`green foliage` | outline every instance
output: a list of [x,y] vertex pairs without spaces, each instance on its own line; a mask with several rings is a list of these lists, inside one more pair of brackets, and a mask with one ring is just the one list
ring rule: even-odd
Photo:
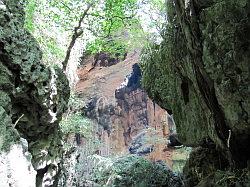
[[223,187],[235,186],[238,187],[249,187],[250,185],[250,174],[248,170],[246,169],[242,169],[244,170],[226,171],[217,170],[214,174],[212,174],[203,180],[196,186],[206,186]]
[[71,93],[68,104],[68,111],[63,117],[61,122],[60,123],[60,128],[63,134],[66,135],[71,134],[75,134],[77,133],[83,136],[84,137],[88,138],[91,136],[92,124],[90,120],[82,115],[79,111],[83,105],[82,101],[73,93]]
[[86,49],[87,53],[94,54],[98,52],[107,52],[111,54],[117,54],[115,53],[123,54],[127,51],[129,51],[128,41],[132,42],[131,41],[132,37],[135,36],[136,31],[140,32],[141,28],[134,29],[134,25],[139,25],[139,19],[135,16],[138,8],[137,5],[137,0],[107,0],[104,4],[102,12],[96,12],[91,15],[93,16],[89,18],[91,25],[91,29],[96,39],[91,41],[87,44]]
[[185,167],[186,162],[189,157],[189,155],[192,149],[189,147],[182,147],[177,149],[173,152],[172,159],[173,163],[172,168],[173,171],[178,173],[182,173],[183,169],[184,165]]
[[82,100],[73,92],[71,92],[71,93],[68,104],[68,108],[69,112],[74,113],[81,110],[84,104]]
[[64,60],[65,54],[73,32],[75,27],[79,25],[79,21],[86,9],[88,4],[92,5],[87,14],[82,21],[79,30],[83,32],[80,40],[84,41],[83,48],[86,47],[88,52],[94,53],[102,51],[108,52],[112,54],[119,53],[124,53],[125,49],[128,49],[126,42],[126,38],[118,33],[130,30],[131,26],[136,23],[139,24],[138,20],[135,16],[138,8],[137,4],[137,0],[108,0],[104,1],[98,0],[39,0],[26,0],[25,10],[26,14],[25,26],[35,37],[38,41],[43,51],[43,60],[46,64],[50,62],[59,63]]
[[159,44],[162,40],[163,39],[162,32],[166,24],[168,17],[167,18],[166,3],[169,1],[161,0],[139,0],[141,9],[139,13],[141,25],[142,26],[145,33],[144,34],[149,42],[155,43]]
[[51,11],[52,7],[48,7],[48,3],[47,0],[26,0],[25,3],[25,11],[26,15],[25,20],[25,28],[30,32],[31,32],[38,42],[43,52],[43,62],[47,64],[52,63],[59,63],[63,59],[66,48],[61,45],[62,41],[61,42],[62,38],[60,38],[60,34],[63,33],[60,27],[57,27],[57,26],[53,19],[51,19]]
[[[103,158],[99,156],[95,156],[96,161],[97,159],[97,164],[94,171],[93,176],[93,180],[101,186],[115,186],[119,187],[124,186],[124,187],[133,186],[151,187],[156,186],[158,187],[163,186],[169,186],[171,180],[174,180],[178,178],[162,163],[154,163],[147,160],[141,157],[130,155],[126,156],[113,158],[107,159],[109,158]],[[178,183],[177,179],[175,182]]]
[[136,4],[137,1],[135,0],[106,0],[105,2],[104,15],[105,18],[102,23],[102,31],[106,34],[108,35],[115,32],[120,29],[124,26],[131,24],[131,21],[133,21],[133,16],[135,16]]
[[[85,11],[88,4],[92,5],[87,14],[82,21],[79,31],[83,32],[80,38],[83,43],[81,50],[83,49],[88,53],[94,54],[98,52],[106,52],[112,54],[123,54],[137,48],[142,48],[142,46],[146,44],[148,38],[153,38],[153,33],[143,30],[143,24],[147,23],[151,30],[155,30],[155,28],[159,28],[163,21],[165,11],[164,1],[148,1],[142,2],[139,0],[107,0],[103,1],[99,0],[32,0],[26,0],[25,10],[26,14],[25,26],[35,37],[38,41],[43,51],[43,61],[46,63],[61,63],[64,59],[66,51],[75,27],[79,25],[79,20]],[[141,7],[143,3],[147,5],[154,13],[146,12],[150,15],[149,20],[142,20],[138,11]],[[156,15],[160,16],[159,19],[153,19]]]
[[215,186],[221,187],[228,186],[250,186],[250,171],[249,171],[246,169],[242,170],[237,170],[232,172],[228,171],[217,171],[214,175]]
[[64,135],[65,134],[75,134],[77,133],[85,137],[89,137],[91,134],[91,121],[88,119],[84,117],[79,113],[72,113],[74,114],[69,114],[69,115],[63,118],[60,124],[60,128]]
[[80,17],[86,8],[87,4],[92,3],[93,3],[93,8],[95,8],[98,4],[98,0],[50,0],[46,0],[48,4],[47,6],[49,7],[48,12],[49,10],[50,15],[48,15],[50,20],[54,22],[57,26],[62,28],[67,31],[72,31],[76,25],[80,18]]
[[111,54],[117,54],[115,53],[124,54],[125,52],[129,52],[135,49],[140,49],[147,44],[147,33],[144,32],[141,27],[138,18],[134,18],[129,20],[130,24],[129,26],[125,26],[125,25],[118,30],[114,31],[109,37],[98,37],[94,40],[89,42],[88,43],[86,47],[86,52],[89,54],[95,54],[99,52],[107,52]]
[[25,24],[26,30],[27,28],[30,32],[34,32],[35,27],[34,26],[34,16],[36,9],[36,7],[37,5],[35,0],[30,0],[26,2],[25,12],[26,12]]
[[114,56],[116,55],[116,54],[121,57],[126,53],[127,49],[125,45],[126,44],[116,40],[110,40],[110,41],[103,39],[96,39],[96,40],[88,45],[87,46],[86,53],[89,54],[97,54],[95,53],[106,51],[104,52],[109,53]]

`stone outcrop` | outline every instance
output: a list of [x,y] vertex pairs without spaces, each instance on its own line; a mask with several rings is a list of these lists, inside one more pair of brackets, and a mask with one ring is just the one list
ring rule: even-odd
[[28,150],[32,157],[32,164],[37,173],[36,178],[36,185],[39,186],[43,183],[50,187],[56,180],[56,175],[59,170],[58,164],[60,163],[61,145],[60,134],[58,130],[58,124],[61,118],[62,113],[65,111],[69,94],[69,89],[68,82],[62,71],[58,68],[48,68],[41,63],[42,54],[37,43],[30,33],[24,29],[24,16],[23,5],[17,0],[6,0],[0,7],[0,99],[0,149],[7,154],[9,150],[13,150],[13,144],[20,144],[20,137],[25,138],[28,143]]
[[122,127],[123,131],[122,135],[123,135],[125,147],[128,147],[130,153],[145,156],[153,161],[162,160],[166,161],[171,168],[171,154],[172,150],[167,148],[167,140],[170,133],[169,130],[169,123],[167,120],[167,113],[156,104],[151,101],[145,91],[141,87],[141,72],[140,68],[138,64],[134,64],[132,73],[128,76],[123,84],[117,89],[115,93],[115,97],[117,102],[115,107],[116,111],[116,116],[113,122],[114,125]]
[[[246,0],[238,0],[206,1],[192,0],[188,1],[180,0],[172,0],[167,2],[168,14],[168,23],[165,28],[164,33],[164,39],[161,44],[152,46],[150,50],[146,50],[142,56],[143,85],[150,97],[162,107],[166,109],[169,113],[173,113],[177,128],[178,138],[185,145],[196,147],[200,146],[204,149],[199,149],[198,153],[191,155],[190,162],[186,167],[185,172],[189,181],[188,185],[192,186],[196,185],[205,178],[218,170],[237,169],[246,169],[249,162],[250,152],[248,148],[250,140],[249,109],[250,111],[249,88],[249,79],[250,39],[248,34],[250,27],[249,15],[250,3]],[[209,174],[198,170],[198,161],[205,162],[202,158],[205,152],[206,157],[215,160],[212,164],[208,159],[204,165],[211,169]],[[235,184],[235,181],[229,180],[224,185]],[[219,159],[221,164],[217,162]]]
[[76,90],[80,98],[86,103],[82,111],[85,116],[93,120],[99,127],[95,127],[96,135],[101,142],[104,142],[100,149],[95,152],[102,156],[105,156],[113,154],[118,154],[120,155],[129,153],[143,156],[154,161],[163,160],[172,168],[172,162],[171,158],[172,154],[172,149],[167,147],[167,139],[169,135],[169,130],[166,111],[162,109],[156,104],[151,101],[145,92],[141,87],[140,83],[141,77],[141,71],[137,63],[138,61],[138,52],[129,54],[125,61],[119,62],[118,64],[108,67],[96,67],[93,71],[88,71],[91,67],[93,60],[88,59],[85,63],[85,66],[79,70],[79,74],[80,80],[77,85]]
[[124,54],[122,59],[120,56],[122,56],[118,53],[117,53],[113,56],[112,54],[105,52],[107,53],[103,52],[99,52],[101,53],[97,53],[94,57],[94,63],[91,65],[95,66],[99,65],[100,66],[106,67],[114,65],[118,63],[122,60],[125,60],[127,55],[127,53]]

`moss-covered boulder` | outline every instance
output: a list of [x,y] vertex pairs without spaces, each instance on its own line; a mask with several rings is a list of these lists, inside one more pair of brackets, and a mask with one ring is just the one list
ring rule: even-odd
[[0,147],[1,151],[8,151],[11,145],[20,141],[20,137],[25,138],[29,144],[29,151],[33,157],[33,166],[37,172],[37,185],[48,177],[49,185],[53,184],[55,174],[58,169],[59,157],[61,153],[61,145],[60,134],[58,130],[58,124],[61,119],[62,113],[65,111],[69,94],[69,88],[67,79],[61,70],[57,67],[49,68],[41,63],[42,53],[36,41],[29,32],[24,29],[24,13],[21,1],[15,0],[5,0],[0,7]]
[[[163,42],[159,45],[154,45],[144,51],[141,64],[143,72],[143,85],[152,99],[169,112],[173,114],[176,123],[179,140],[185,145],[196,147],[200,146],[204,148],[201,152],[208,154],[208,158],[215,158],[216,154],[206,150],[214,149],[222,156],[223,162],[227,163],[221,168],[217,163],[213,171],[200,176],[193,185],[198,184],[198,182],[218,169],[228,170],[241,169],[247,168],[250,156],[249,144],[250,140],[250,126],[249,122],[250,100],[250,91],[249,87],[250,83],[249,74],[250,48],[250,40],[249,36],[250,24],[250,2],[247,0],[209,0],[207,1],[195,0],[186,1],[182,0],[171,0],[167,1],[168,11],[168,22],[163,33],[164,37]],[[194,161],[199,160],[199,154],[190,158]],[[199,175],[203,171],[197,171]],[[210,165],[208,162],[207,166],[209,169]],[[190,169],[197,166],[193,165]]]

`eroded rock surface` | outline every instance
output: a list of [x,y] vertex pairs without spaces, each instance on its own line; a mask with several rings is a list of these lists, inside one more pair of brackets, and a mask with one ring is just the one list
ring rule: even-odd
[[80,80],[77,85],[77,91],[81,99],[86,103],[83,109],[84,115],[95,121],[100,128],[96,128],[96,134],[103,143],[105,144],[96,152],[103,156],[114,154],[125,154],[129,153],[144,156],[153,161],[160,160],[164,160],[172,168],[172,159],[171,161],[172,150],[167,147],[167,139],[169,134],[169,130],[167,118],[167,113],[156,104],[151,101],[145,92],[141,87],[140,83],[141,77],[141,71],[137,63],[139,53],[130,53],[126,60],[110,67],[97,67],[92,70],[91,67],[93,60],[86,61],[85,66],[79,70],[79,74]]
[[69,92],[68,82],[62,71],[58,68],[47,68],[41,62],[42,54],[37,43],[30,33],[24,29],[24,16],[23,5],[17,0],[6,0],[0,8],[0,97],[0,151],[7,152],[13,144],[20,142],[20,137],[24,138],[28,141],[29,147],[28,149],[32,156],[32,163],[34,168],[37,172],[36,182],[38,187],[44,182],[49,186],[54,183],[60,160],[61,148],[61,144],[60,135],[58,129],[58,124],[62,114],[66,108]]
[[17,187],[21,186],[34,187],[36,186],[36,174],[37,174],[32,165],[31,160],[32,156],[31,155],[28,151],[27,142],[25,139],[22,139],[23,144],[16,144],[11,146],[9,151],[7,152],[9,153],[2,153],[0,156],[0,183],[1,187],[17,186]]
[[163,160],[167,162],[170,167],[172,166],[172,159],[171,161],[172,150],[167,148],[167,140],[170,133],[169,121],[167,119],[167,115],[166,111],[162,109],[150,99],[145,91],[141,87],[141,72],[140,68],[138,64],[134,64],[132,68],[133,70],[130,75],[126,78],[125,82],[117,89],[115,93],[115,97],[117,101],[116,107],[116,119],[113,123],[123,128],[123,134],[125,146],[128,147],[130,153],[145,156],[154,161],[159,160]]
[[[250,83],[249,77],[250,41],[249,35],[250,25],[249,16],[250,4],[248,0],[194,1],[172,0],[168,2],[168,21],[164,33],[164,41],[158,46],[153,46],[152,49],[146,51],[142,57],[143,80],[143,84],[150,97],[162,107],[168,111],[173,113],[177,128],[178,137],[183,144],[194,147],[199,146],[203,147],[205,152],[206,149],[218,151],[221,161],[228,164],[212,164],[214,167],[210,174],[219,169],[221,170],[234,169],[246,169],[250,156],[249,146],[250,138],[249,111],[250,111],[249,87]],[[198,180],[188,185],[193,186],[207,176],[203,176]],[[195,166],[190,166],[189,171],[198,171]],[[215,157],[214,151],[208,151],[207,154],[211,154],[211,158]],[[196,157],[191,157],[195,163]],[[207,163],[207,167],[212,166]]]

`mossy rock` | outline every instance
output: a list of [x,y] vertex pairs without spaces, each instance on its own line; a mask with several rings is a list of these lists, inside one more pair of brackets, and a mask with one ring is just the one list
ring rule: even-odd
[[178,138],[184,145],[193,147],[202,146],[205,148],[212,142],[216,147],[217,151],[224,155],[225,160],[228,160],[231,166],[242,169],[246,167],[250,156],[249,146],[250,138],[250,125],[249,121],[250,101],[250,91],[249,87],[250,83],[249,75],[250,45],[249,31],[250,27],[250,19],[249,15],[250,5],[250,1],[246,0],[226,0],[188,1],[195,4],[175,3],[171,0],[168,4],[170,11],[169,19],[165,26],[165,30],[162,32],[163,40],[160,45],[152,45],[143,52],[141,60],[142,74],[143,74],[142,83],[150,98],[174,116]]
[[216,172],[202,180],[197,186],[198,187],[229,187],[233,186],[238,187],[249,187],[250,185],[250,171],[246,170],[227,171],[225,171],[217,170]]
[[195,149],[194,149],[191,153],[189,158],[186,163],[184,167],[183,172],[185,178],[185,182],[187,186],[194,186],[198,184],[201,180],[212,174],[216,171],[218,170],[227,169],[228,163],[221,153],[216,150],[215,147],[205,148],[200,147]]

